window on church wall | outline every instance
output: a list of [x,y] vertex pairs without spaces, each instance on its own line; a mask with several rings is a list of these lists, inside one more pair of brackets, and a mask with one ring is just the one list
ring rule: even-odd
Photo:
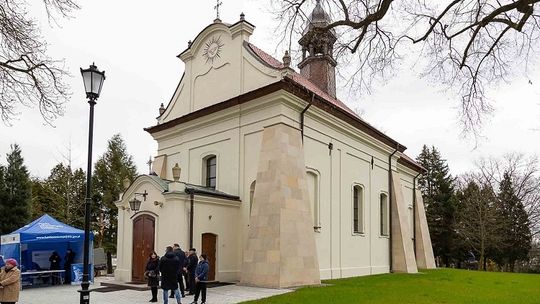
[[254,199],[254,193],[256,185],[256,181],[254,181],[251,183],[250,190],[250,197],[249,204],[250,202],[249,209],[249,214],[251,215]]
[[364,233],[364,217],[363,213],[364,207],[364,191],[363,187],[359,185],[355,185],[353,188],[353,233]]
[[380,234],[383,236],[388,236],[389,234],[389,214],[388,197],[385,193],[381,193],[380,196]]
[[318,175],[314,172],[308,170],[307,174],[308,193],[311,207],[311,211],[313,222],[313,226],[316,231],[320,228],[320,220],[319,216],[320,212],[319,207],[319,179]]
[[211,155],[206,157],[203,159],[203,181],[205,186],[208,187],[215,189],[216,188],[216,184],[217,162],[217,158],[215,155]]

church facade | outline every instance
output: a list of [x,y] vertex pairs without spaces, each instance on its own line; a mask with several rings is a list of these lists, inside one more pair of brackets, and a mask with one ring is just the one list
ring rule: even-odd
[[[319,284],[321,279],[339,278],[391,272],[416,272],[418,268],[435,268],[435,264],[421,196],[415,182],[424,169],[404,154],[405,146],[371,126],[335,97],[335,62],[331,48],[336,40],[333,32],[319,33],[330,19],[318,3],[310,18],[310,22],[300,43],[304,54],[297,73],[287,52],[280,62],[249,42],[255,27],[241,16],[237,23],[228,24],[217,19],[200,33],[178,57],[185,63],[185,72],[168,105],[160,108],[157,124],[145,129],[159,144],[153,165],[154,175],[142,175],[128,185],[118,203],[118,246],[116,279],[125,282],[143,280],[144,264],[152,249],[162,254],[166,246],[179,242],[183,249],[194,247],[210,256],[210,280],[235,281],[248,285],[278,288]],[[129,204],[136,199],[141,200],[140,210],[133,212]]]

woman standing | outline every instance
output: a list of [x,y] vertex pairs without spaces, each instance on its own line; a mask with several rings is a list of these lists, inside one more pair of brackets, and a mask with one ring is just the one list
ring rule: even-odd
[[147,263],[145,271],[145,275],[148,281],[148,285],[151,289],[152,297],[149,302],[158,302],[157,297],[159,282],[159,257],[154,250],[150,255]]
[[5,261],[5,265],[0,271],[0,304],[14,304],[18,301],[19,297],[20,283],[20,271],[17,267],[17,261],[14,259],[9,259]]

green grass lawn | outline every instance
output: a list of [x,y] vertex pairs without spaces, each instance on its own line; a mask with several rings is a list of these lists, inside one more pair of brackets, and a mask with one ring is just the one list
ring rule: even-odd
[[257,301],[244,302],[265,304],[278,303],[297,303],[306,304],[329,303],[413,303],[417,304],[428,303],[502,303],[506,304],[517,303],[521,304],[532,303],[540,303],[540,275],[533,274],[498,273],[448,269],[439,269],[435,270],[424,270],[417,274],[389,274],[323,281],[332,286],[302,288],[294,292]]

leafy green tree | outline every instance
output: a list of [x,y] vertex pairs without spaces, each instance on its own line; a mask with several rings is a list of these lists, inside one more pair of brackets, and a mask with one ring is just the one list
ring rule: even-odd
[[10,151],[7,155],[7,166],[2,169],[2,173],[1,182],[3,190],[0,190],[2,198],[0,201],[0,214],[2,214],[2,219],[0,222],[0,233],[3,234],[9,233],[27,224],[30,219],[31,213],[31,182],[27,168],[24,164],[24,160],[21,154],[21,149],[17,144],[13,144]]
[[460,247],[463,260],[466,252],[471,251],[477,254],[478,266],[480,270],[485,270],[488,259],[495,249],[501,246],[502,238],[499,232],[500,222],[495,208],[496,198],[494,191],[490,185],[483,185],[477,182],[475,177],[469,176],[465,176],[465,186],[457,192],[458,203],[457,205],[456,224],[455,224],[457,236],[455,240],[456,244],[464,244]]
[[51,188],[53,192],[57,195],[57,199],[62,202],[59,207],[59,211],[62,215],[61,218],[68,224],[80,228],[84,227],[84,204],[86,184],[85,174],[83,170],[81,169],[72,170],[71,166],[67,166],[62,163],[59,163],[52,169],[50,174],[46,181],[47,186]]
[[86,194],[86,174],[84,170],[79,168],[72,172],[71,181],[71,197],[68,203],[69,216],[67,222],[71,225],[75,227],[84,228],[84,222],[85,212],[84,205]]
[[498,233],[502,236],[503,241],[497,253],[497,261],[499,265],[504,265],[508,266],[510,271],[514,271],[515,262],[526,259],[531,248],[531,243],[532,239],[528,216],[521,201],[516,194],[516,190],[509,172],[504,172],[503,177],[500,183],[497,203],[496,207],[501,223],[501,228]]
[[37,218],[41,216],[46,213],[52,216],[61,221],[65,221],[65,215],[62,211],[62,198],[56,193],[51,189],[47,183],[38,179],[32,179],[32,218]]
[[[0,165],[0,214],[5,214],[7,211],[4,206],[4,202],[8,201],[7,200],[7,192],[5,178],[5,173],[6,169],[4,166]],[[5,232],[3,229],[2,225],[0,223],[0,234],[4,234]]]
[[137,174],[137,171],[132,156],[128,154],[126,146],[120,134],[115,134],[108,142],[107,151],[99,158],[94,167],[93,181],[94,205],[94,209],[92,213],[94,217],[93,221],[94,225],[93,229],[96,233],[95,238],[96,247],[103,247],[108,253],[116,253],[117,225],[117,208],[114,203],[123,191],[123,180],[127,178],[133,181]]
[[449,173],[449,168],[445,160],[441,156],[439,151],[433,146],[430,150],[425,144],[417,160],[427,171],[419,180],[419,188],[421,189],[425,205],[428,223],[435,256],[440,258],[444,264],[448,267],[454,254],[455,248],[455,226],[456,200],[454,188],[454,179]]

